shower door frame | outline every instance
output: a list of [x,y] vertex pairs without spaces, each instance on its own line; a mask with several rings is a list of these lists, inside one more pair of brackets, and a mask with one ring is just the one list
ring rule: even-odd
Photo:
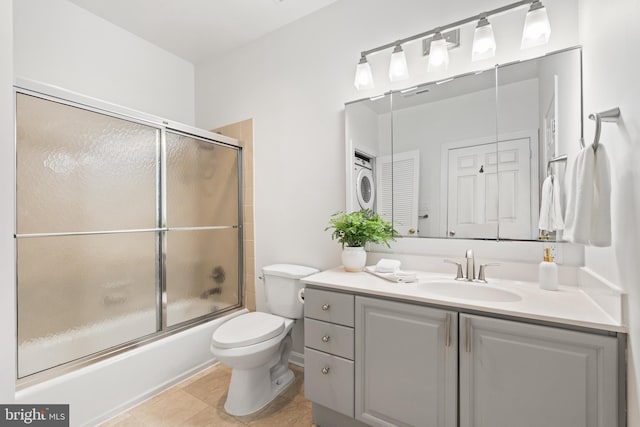
[[[244,307],[244,284],[243,187],[243,148],[236,139],[165,119],[60,88],[22,78],[16,78],[13,89],[14,132],[13,187],[14,237],[16,302],[16,328],[18,324],[18,239],[23,238],[62,235],[67,236],[147,232],[156,232],[156,331],[152,333],[126,342],[22,377],[18,377],[19,350],[17,328],[16,335],[16,389],[20,390],[33,385],[85,367],[119,354],[167,337],[218,318]],[[17,130],[17,98],[19,94],[35,97],[60,104],[151,127],[159,131],[156,158],[156,227],[149,229],[136,229],[83,232],[17,234],[17,184],[18,178],[17,151],[18,147]],[[166,145],[166,131],[214,145],[218,145],[237,150],[238,194],[238,217],[237,226],[226,226],[194,227],[194,229],[238,229],[238,278],[237,285],[238,299],[237,303],[223,309],[187,320],[170,327],[167,324],[167,285],[166,280],[167,234],[172,228],[167,226],[167,207],[166,203],[167,187],[166,174],[167,168]]]

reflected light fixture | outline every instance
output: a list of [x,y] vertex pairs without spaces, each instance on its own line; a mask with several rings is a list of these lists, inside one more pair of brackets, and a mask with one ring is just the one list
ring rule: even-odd
[[495,56],[496,44],[492,27],[485,15],[479,20],[475,29],[472,50],[472,61],[476,61],[490,58]]
[[389,78],[391,82],[399,81],[408,79],[409,75],[405,52],[400,44],[397,44],[395,47],[391,56],[389,70]]
[[546,9],[542,4],[540,0],[536,0],[532,2],[526,16],[522,37],[521,48],[524,49],[542,45],[548,43],[551,31],[549,20],[547,14]]
[[356,69],[354,84],[357,90],[365,90],[374,88],[373,78],[371,69],[365,55],[362,55]]
[[448,67],[449,59],[447,43],[439,30],[435,34],[431,43],[427,69],[428,72],[435,71],[445,71]]

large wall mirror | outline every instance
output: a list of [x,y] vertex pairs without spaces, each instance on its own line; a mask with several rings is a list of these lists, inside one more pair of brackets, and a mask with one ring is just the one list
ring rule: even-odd
[[371,207],[392,221],[402,236],[416,237],[518,240],[561,239],[562,233],[538,229],[542,181],[552,173],[561,185],[560,203],[563,210],[566,198],[564,192],[566,161],[550,161],[566,155],[570,158],[577,153],[582,132],[581,67],[581,50],[574,48],[534,59],[498,66],[492,69],[388,93],[382,96],[346,104],[346,140],[348,165],[347,211]]

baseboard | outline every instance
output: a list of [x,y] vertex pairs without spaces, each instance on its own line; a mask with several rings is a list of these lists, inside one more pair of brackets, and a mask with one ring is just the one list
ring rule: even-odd
[[177,384],[193,376],[198,374],[202,371],[219,363],[215,358],[202,364],[201,364],[161,384],[134,398],[87,422],[84,426],[94,426],[106,421],[126,411],[163,392]]
[[292,351],[289,360],[290,363],[303,367],[304,367],[304,354]]

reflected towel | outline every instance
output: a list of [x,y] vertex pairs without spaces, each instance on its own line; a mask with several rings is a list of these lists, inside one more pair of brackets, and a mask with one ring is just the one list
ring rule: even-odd
[[564,236],[568,241],[599,246],[609,246],[611,242],[610,183],[609,167],[608,160],[604,146],[600,145],[595,156],[592,146],[588,146],[582,149],[577,157],[570,177],[567,210],[565,219],[566,225]]
[[560,189],[558,181],[552,174],[544,180],[542,188],[541,208],[540,212],[539,225],[540,230],[552,231],[563,230],[565,225],[564,222],[560,204]]

